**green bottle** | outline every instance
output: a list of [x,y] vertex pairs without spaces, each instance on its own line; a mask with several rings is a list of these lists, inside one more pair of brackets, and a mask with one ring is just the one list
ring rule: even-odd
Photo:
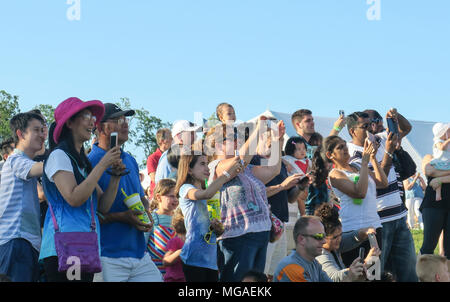
[[[358,199],[354,198],[353,201],[354,204],[361,205],[363,201],[362,199]],[[361,176],[357,175],[353,178],[355,179],[353,180],[355,184],[359,181],[360,177]]]

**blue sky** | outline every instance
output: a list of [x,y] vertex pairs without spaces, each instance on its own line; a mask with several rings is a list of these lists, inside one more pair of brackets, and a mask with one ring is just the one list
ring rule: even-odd
[[310,108],[316,116],[336,116],[340,108],[348,113],[372,107],[383,113],[393,106],[410,119],[430,121],[448,121],[450,93],[450,0],[432,1],[381,0],[381,20],[369,21],[365,14],[371,6],[364,0],[137,0],[81,0],[80,21],[68,21],[67,11],[71,6],[64,0],[0,0],[0,29],[2,40],[0,51],[0,88],[20,97],[20,109],[26,110],[38,104],[57,104],[68,97],[77,96],[84,100],[97,99],[107,102],[118,101],[120,97],[129,97],[133,106],[146,109],[163,120],[194,119],[194,112],[202,112],[208,117],[220,102],[230,102],[236,109],[238,119],[247,120],[269,108],[275,111],[292,112],[301,108]]

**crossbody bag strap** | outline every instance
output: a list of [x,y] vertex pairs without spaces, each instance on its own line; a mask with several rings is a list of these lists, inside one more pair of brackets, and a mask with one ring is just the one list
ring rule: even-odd
[[[94,210],[92,198],[92,194],[89,199],[91,202],[91,230],[95,232],[96,230],[96,225],[94,217]],[[80,169],[76,161],[70,154],[66,152],[67,155],[71,158],[71,162],[74,163],[75,163],[77,169],[80,171]]]
[[[94,210],[93,204],[92,195],[89,197],[91,212],[91,231],[96,232],[96,224],[94,216],[95,215]],[[50,202],[48,200],[47,202],[48,203],[52,218],[52,219],[54,226],[55,232],[57,232],[59,231],[59,227],[57,223],[55,215]],[[71,155],[64,151],[64,150],[60,149],[61,150],[65,152],[65,154],[69,156],[71,159],[72,165],[72,167],[74,162],[75,164],[77,169],[80,170],[78,165],[76,161]]]

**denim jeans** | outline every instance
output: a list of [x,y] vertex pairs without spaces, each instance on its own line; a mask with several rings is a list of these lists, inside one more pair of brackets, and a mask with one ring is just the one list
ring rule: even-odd
[[0,246],[0,274],[5,274],[10,278],[12,282],[37,282],[39,278],[39,267],[38,260],[39,252],[33,248],[30,242],[22,238],[15,238]]
[[219,262],[220,282],[240,282],[245,274],[251,270],[260,272],[264,272],[266,258],[267,248],[269,241],[269,231],[264,232],[248,233],[238,237],[225,239],[219,241],[220,253],[223,254],[218,257]]
[[423,220],[424,224],[424,235],[422,247],[420,248],[421,254],[433,254],[438,242],[441,232],[444,231],[444,249],[447,259],[450,259],[450,212],[444,209],[434,208],[424,208],[422,211]]
[[418,281],[416,273],[416,259],[415,248],[413,238],[411,233],[407,226],[406,217],[388,222],[382,223],[383,230],[382,235],[382,243],[381,266],[383,272],[386,271],[391,272],[395,277],[397,282],[416,282]]

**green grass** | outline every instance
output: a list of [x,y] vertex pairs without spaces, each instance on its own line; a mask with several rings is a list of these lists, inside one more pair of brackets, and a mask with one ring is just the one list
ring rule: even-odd
[[[421,230],[411,230],[412,236],[413,236],[416,253],[417,255],[422,245],[423,239],[423,231]],[[437,244],[435,251],[434,250],[434,254],[439,254],[439,248]]]

